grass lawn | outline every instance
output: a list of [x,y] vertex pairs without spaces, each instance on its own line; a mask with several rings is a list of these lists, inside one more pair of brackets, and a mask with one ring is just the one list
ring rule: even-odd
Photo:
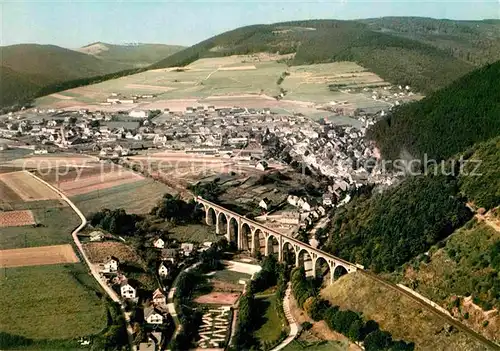
[[168,230],[170,238],[177,240],[181,242],[191,242],[195,243],[212,242],[216,242],[222,237],[221,235],[217,236],[215,232],[215,227],[210,227],[206,225],[198,224],[189,224],[187,225],[177,226],[173,228]]
[[229,270],[219,270],[221,271],[216,271],[216,273],[210,278],[217,280],[230,283],[233,284],[238,284],[239,280],[242,279],[250,280],[251,276],[250,274],[242,273]]
[[148,179],[126,184],[125,184],[72,197],[71,199],[80,210],[87,216],[104,208],[113,209],[123,208],[129,213],[134,213],[141,214],[148,213],[156,204],[158,200],[162,198],[165,193],[173,193],[172,189],[162,183],[156,182],[150,179]]
[[0,317],[0,331],[35,339],[67,339],[99,333],[107,326],[106,306],[96,294],[98,288],[96,283],[82,264],[68,264],[66,265],[54,265],[12,268],[5,269],[0,272],[0,303],[2,310]]
[[343,343],[334,341],[309,342],[298,340],[294,340],[282,350],[284,351],[299,351],[303,350],[314,351],[344,351],[348,349]]
[[72,209],[67,207],[39,209],[32,210],[35,216],[36,222],[43,225],[39,227],[28,226],[16,227],[7,227],[1,229],[0,238],[0,249],[7,249],[53,245],[64,244],[72,242],[71,232],[80,224],[80,219]]
[[284,327],[280,318],[277,313],[276,295],[265,298],[256,298],[257,309],[263,313],[261,320],[259,320],[260,328],[256,330],[254,334],[262,343],[266,343],[273,342],[279,339],[282,331]]

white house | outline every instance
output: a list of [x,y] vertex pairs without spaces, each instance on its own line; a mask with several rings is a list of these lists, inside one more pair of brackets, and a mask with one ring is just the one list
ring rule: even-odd
[[257,163],[255,167],[259,170],[263,171],[267,169],[268,167],[268,163],[265,161],[261,161]]
[[194,248],[194,244],[190,243],[183,243],[182,242],[181,247],[182,252],[183,250],[184,256],[188,256],[193,252]]
[[89,236],[90,236],[90,241],[102,241],[104,238],[104,234],[102,232],[98,231],[95,231],[91,232]]
[[152,307],[148,307],[144,308],[144,317],[145,321],[149,324],[154,324],[158,325],[163,323],[163,316]]
[[136,297],[136,289],[129,284],[128,284],[127,280],[125,280],[121,283],[120,290],[120,291],[122,298],[127,299],[135,299]]
[[259,203],[259,207],[264,208],[262,209],[268,210],[271,204],[270,200],[266,198],[262,199]]
[[165,266],[163,262],[162,262],[159,267],[158,270],[159,276],[163,278],[168,276],[169,272],[168,268]]
[[161,306],[166,305],[166,297],[160,289],[158,287],[153,293],[153,300],[152,298],[153,303],[155,306],[159,305]]
[[153,246],[157,248],[160,248],[161,249],[165,247],[165,243],[163,239],[159,238],[158,239],[154,241]]
[[112,273],[117,271],[118,269],[119,261],[116,257],[112,256],[104,263],[103,271],[102,269],[102,271],[106,273]]
[[149,114],[148,111],[140,110],[133,110],[129,112],[129,116],[131,117],[138,118],[147,118]]
[[297,196],[293,195],[289,195],[287,199],[287,202],[291,205],[295,207],[299,205],[298,204],[299,198]]

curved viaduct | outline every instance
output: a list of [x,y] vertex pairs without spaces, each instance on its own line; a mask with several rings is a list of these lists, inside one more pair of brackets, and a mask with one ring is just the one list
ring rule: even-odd
[[320,250],[265,226],[218,205],[197,196],[194,201],[204,206],[207,225],[215,225],[217,234],[222,234],[225,230],[225,235],[228,241],[235,243],[240,250],[247,250],[254,254],[258,250],[265,256],[275,253],[279,254],[277,259],[281,262],[286,258],[292,257],[295,261],[297,267],[308,262],[312,269],[313,274],[326,265],[330,273],[330,282],[333,282],[336,270],[340,267],[344,269],[348,274],[359,269],[356,265]]

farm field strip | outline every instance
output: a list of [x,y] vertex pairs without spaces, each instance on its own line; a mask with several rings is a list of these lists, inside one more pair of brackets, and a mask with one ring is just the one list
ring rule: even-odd
[[20,226],[31,225],[36,223],[32,211],[28,210],[21,210],[17,211],[0,212],[0,227],[5,227]]
[[26,248],[18,249],[0,250],[0,267],[17,267],[32,266],[47,265],[65,263],[73,263],[80,262],[71,245],[68,244],[64,245],[60,245]]
[[139,181],[144,179],[144,177],[129,171],[120,171],[118,172],[114,172],[94,175],[70,181],[66,181],[59,184],[59,188],[68,195],[71,196],[83,194],[98,190],[109,188],[123,184]]
[[41,183],[25,171],[17,172],[0,174],[0,180],[17,194],[21,199],[25,201],[44,200],[55,199],[59,198],[58,194],[53,191],[49,188]]

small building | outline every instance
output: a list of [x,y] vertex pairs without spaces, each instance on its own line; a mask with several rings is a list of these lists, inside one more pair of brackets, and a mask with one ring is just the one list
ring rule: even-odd
[[268,164],[267,162],[263,160],[263,161],[258,162],[255,167],[259,170],[264,171],[267,169],[268,169]]
[[181,245],[181,249],[183,252],[184,256],[190,256],[194,249],[194,244],[190,243],[182,243]]
[[145,308],[144,309],[144,317],[145,321],[149,324],[158,325],[163,323],[163,318],[162,314],[157,311],[154,307],[147,307]]
[[328,194],[328,193],[323,195],[323,205],[326,206],[332,206],[333,202],[333,198],[332,194]]
[[127,299],[135,299],[136,297],[136,289],[129,284],[127,280],[124,280],[120,285],[120,291],[122,298]]
[[163,239],[159,238],[157,239],[153,242],[153,246],[156,248],[163,249],[165,247],[165,243]]
[[133,110],[129,112],[129,116],[135,118],[147,118],[149,114],[149,112],[144,110]]
[[102,241],[103,240],[105,236],[104,233],[103,233],[99,231],[94,231],[90,233],[89,237],[92,242],[98,241]]
[[173,263],[174,263],[177,261],[178,255],[178,251],[175,249],[161,249],[161,259],[164,261],[169,261]]
[[266,210],[270,210],[269,209],[271,205],[271,201],[267,198],[262,199],[259,203],[259,207],[260,207]]
[[165,294],[158,288],[153,293],[152,299],[153,305],[158,306],[162,306],[166,305],[166,301],[167,302]]
[[287,202],[291,205],[295,207],[298,206],[299,197],[294,195],[289,195],[287,198]]
[[169,270],[163,262],[162,262],[159,267],[158,269],[158,273],[160,277],[164,278],[168,276],[169,272]]
[[105,273],[113,273],[117,272],[119,264],[119,259],[113,256],[110,256],[104,264],[103,270],[101,270]]

